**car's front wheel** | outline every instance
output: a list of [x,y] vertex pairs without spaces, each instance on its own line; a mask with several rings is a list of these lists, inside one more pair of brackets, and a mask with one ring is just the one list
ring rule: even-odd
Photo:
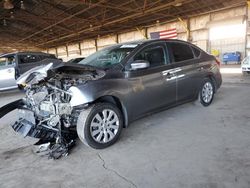
[[214,84],[211,79],[207,78],[205,78],[202,83],[199,93],[199,98],[200,102],[203,106],[207,106],[211,104],[213,100],[215,91],[215,87]]
[[119,137],[123,127],[123,120],[122,115],[120,111],[115,105],[108,103],[99,103],[93,105],[87,109],[82,111],[79,116],[78,118],[77,125],[77,133],[81,141],[85,144],[93,148],[98,149],[102,149],[107,147],[115,143]]

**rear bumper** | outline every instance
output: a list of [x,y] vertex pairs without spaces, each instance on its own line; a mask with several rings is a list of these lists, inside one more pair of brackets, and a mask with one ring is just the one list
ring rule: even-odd
[[249,72],[250,71],[250,67],[241,67],[242,72]]
[[215,77],[216,91],[221,87],[222,83],[222,76],[219,70],[214,76]]
[[220,73],[219,76],[217,83],[217,89],[219,89],[221,87],[222,83],[222,77]]

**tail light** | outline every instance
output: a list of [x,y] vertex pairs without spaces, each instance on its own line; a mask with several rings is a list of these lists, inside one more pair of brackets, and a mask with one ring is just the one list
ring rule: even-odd
[[215,60],[218,66],[220,67],[221,63],[217,58]]

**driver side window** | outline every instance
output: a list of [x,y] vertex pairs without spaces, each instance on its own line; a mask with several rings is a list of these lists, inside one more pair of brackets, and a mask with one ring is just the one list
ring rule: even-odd
[[160,66],[166,64],[166,59],[165,50],[164,46],[160,45],[155,45],[147,47],[140,52],[134,57],[134,61],[139,60],[145,60],[149,62],[150,66],[151,67],[155,67]]

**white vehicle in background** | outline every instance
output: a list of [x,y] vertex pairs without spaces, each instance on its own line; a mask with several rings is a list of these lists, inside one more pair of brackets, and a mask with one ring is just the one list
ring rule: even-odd
[[250,56],[247,57],[242,61],[241,66],[242,72],[243,74],[246,73],[250,74]]
[[4,54],[0,55],[0,91],[2,91],[16,88],[18,87],[16,81],[16,80],[20,75],[34,67],[38,66],[42,64],[48,64],[52,61],[55,62],[55,60],[59,61],[55,56],[55,55],[39,52],[14,52],[16,53],[12,53]]

